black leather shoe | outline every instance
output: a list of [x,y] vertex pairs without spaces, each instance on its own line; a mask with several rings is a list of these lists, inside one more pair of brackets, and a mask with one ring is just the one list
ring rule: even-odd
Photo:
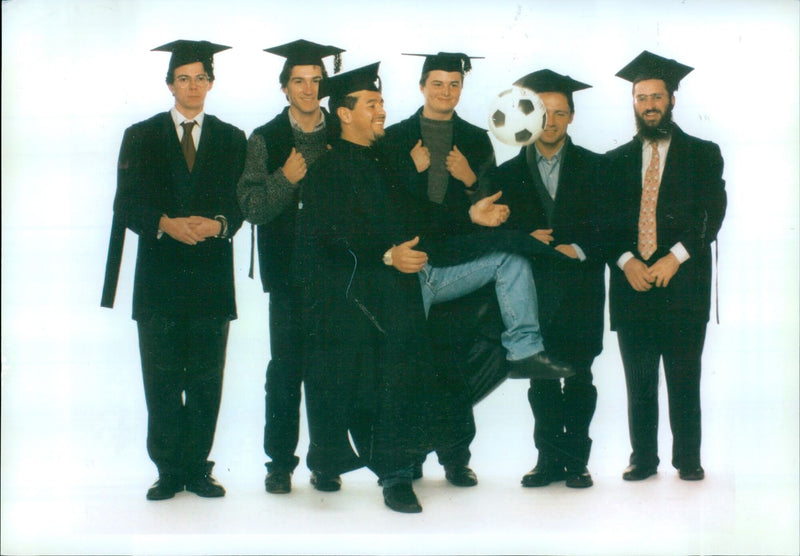
[[186,485],[186,490],[192,492],[201,497],[209,498],[224,497],[226,492],[223,486],[210,474],[207,474],[191,480]]
[[291,479],[292,473],[282,470],[275,469],[268,472],[264,482],[266,491],[275,494],[285,494],[291,492]]
[[447,481],[454,486],[463,487],[470,487],[478,485],[478,480],[476,474],[468,466],[462,465],[445,465],[445,476]]
[[703,480],[705,475],[704,470],[701,466],[697,466],[699,467],[693,468],[679,469],[679,479],[687,481],[698,481]]
[[341,490],[342,481],[340,475],[329,475],[312,471],[311,475],[310,482],[316,490],[326,492],[335,492]]
[[413,469],[412,479],[415,480],[421,479],[423,476],[423,464],[421,463],[416,463],[418,464],[414,464]]
[[543,351],[523,359],[515,361],[508,361],[508,378],[537,379],[558,379],[572,376],[576,373],[573,368],[567,364],[557,360]]
[[626,468],[622,475],[623,480],[630,481],[641,481],[657,473],[657,469],[654,467],[649,467],[633,464]]
[[581,471],[577,471],[567,470],[566,475],[566,486],[570,488],[574,488],[578,489],[583,488],[588,488],[593,486],[593,481],[590,473],[585,466]]
[[422,509],[410,483],[400,483],[392,486],[383,488],[383,495],[386,506],[395,511],[403,513],[420,513]]
[[566,476],[565,468],[561,467],[537,464],[531,471],[524,475],[521,481],[522,486],[527,488],[536,487],[541,487],[546,486],[554,482],[565,480]]
[[170,477],[162,476],[147,490],[146,498],[153,501],[162,500],[173,498],[175,494],[184,490],[184,486],[181,481]]

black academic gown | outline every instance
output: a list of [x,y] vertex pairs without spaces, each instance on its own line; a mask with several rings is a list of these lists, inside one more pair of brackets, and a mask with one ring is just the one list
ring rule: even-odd
[[535,420],[534,439],[540,455],[580,472],[588,461],[590,448],[589,427],[596,406],[597,392],[592,383],[591,363],[602,350],[605,295],[604,262],[599,224],[605,189],[601,182],[603,157],[574,144],[568,137],[562,149],[558,185],[555,200],[548,193],[537,168],[532,172],[527,161],[525,148],[514,158],[501,165],[493,177],[494,186],[504,192],[501,201],[510,207],[511,213],[505,227],[530,233],[538,229],[552,229],[553,245],[577,244],[587,257],[585,261],[568,264],[545,258],[533,259],[532,264],[538,294],[540,322],[546,350],[560,359],[570,363],[578,373],[564,382],[563,390],[558,381],[533,381],[528,396]]
[[[207,460],[212,445],[220,401],[229,321],[236,318],[232,238],[243,222],[236,197],[236,185],[244,163],[246,147],[244,132],[206,113],[193,171],[189,172],[172,119],[167,111],[126,129],[118,161],[118,180],[102,305],[112,307],[126,228],[139,235],[133,296],[133,318],[137,321],[145,394],[148,410],[147,449],[161,476],[189,483],[209,472],[214,463]],[[172,217],[204,216],[210,219],[222,214],[228,222],[227,238],[209,238],[191,247],[157,231],[161,215]]]
[[711,269],[711,244],[716,238],[725,214],[726,196],[722,175],[723,161],[717,144],[690,136],[673,124],[671,140],[660,185],[656,210],[657,248],[648,265],[668,254],[671,247],[680,242],[689,254],[667,286],[637,293],[631,286],[616,262],[623,253],[631,251],[638,259],[638,219],[642,188],[642,143],[638,138],[608,153],[610,194],[607,212],[608,260],[610,271],[610,316],[612,329],[617,330],[628,390],[629,429],[632,447],[630,463],[653,468],[659,464],[657,452],[658,407],[657,388],[659,361],[663,359],[668,392],[670,422],[673,434],[672,465],[680,469],[693,470],[700,465],[701,422],[700,399],[701,359],[710,307]]
[[[432,447],[436,383],[426,340],[426,324],[417,274],[403,274],[381,262],[383,253],[392,246],[409,239],[407,228],[398,218],[372,149],[339,140],[325,159],[319,160],[308,175],[304,195],[304,208],[299,212],[296,277],[303,290],[305,311],[304,318],[309,333],[306,352],[309,361],[304,379],[310,431],[308,466],[318,472],[338,474],[367,464],[380,478],[418,461]],[[356,454],[349,445],[348,431],[355,442]]]

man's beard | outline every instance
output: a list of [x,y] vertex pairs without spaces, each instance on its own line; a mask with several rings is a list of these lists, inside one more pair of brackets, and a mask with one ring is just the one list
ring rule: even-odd
[[640,138],[648,140],[655,141],[662,139],[669,135],[672,127],[672,106],[668,105],[665,110],[658,125],[652,127],[647,125],[645,121],[639,113],[634,110],[637,132]]

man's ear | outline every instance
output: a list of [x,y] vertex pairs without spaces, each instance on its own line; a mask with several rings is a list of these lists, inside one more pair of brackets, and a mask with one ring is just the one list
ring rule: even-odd
[[337,107],[336,113],[341,122],[346,123],[350,123],[351,119],[352,113],[349,109],[344,106]]

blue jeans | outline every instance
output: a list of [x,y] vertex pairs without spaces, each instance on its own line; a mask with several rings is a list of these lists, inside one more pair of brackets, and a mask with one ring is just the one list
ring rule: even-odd
[[425,311],[427,315],[432,305],[456,299],[473,292],[490,282],[495,281],[495,289],[505,329],[501,336],[501,341],[507,352],[507,359],[514,361],[522,359],[544,350],[544,346],[539,324],[537,294],[530,263],[523,256],[494,251],[473,261],[452,266],[436,267],[426,264],[418,274],[420,280]]

